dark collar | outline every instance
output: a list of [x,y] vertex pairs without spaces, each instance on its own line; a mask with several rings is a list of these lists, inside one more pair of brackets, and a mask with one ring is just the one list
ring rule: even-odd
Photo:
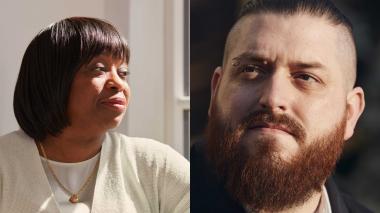
[[368,209],[356,201],[350,196],[347,194],[341,192],[336,185],[332,178],[330,178],[326,181],[325,186],[328,193],[328,194],[331,207],[333,213],[372,213],[372,211]]

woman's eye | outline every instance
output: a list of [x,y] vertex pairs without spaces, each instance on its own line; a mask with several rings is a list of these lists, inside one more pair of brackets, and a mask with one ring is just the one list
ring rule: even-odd
[[129,71],[124,69],[120,70],[119,69],[118,73],[121,78],[126,79],[126,78],[129,74]]
[[94,70],[97,71],[102,71],[102,72],[106,71],[106,68],[104,67],[102,67],[98,66],[100,67],[95,67]]

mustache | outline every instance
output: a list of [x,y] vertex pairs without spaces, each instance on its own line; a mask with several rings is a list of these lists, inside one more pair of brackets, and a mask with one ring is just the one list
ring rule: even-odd
[[254,111],[249,113],[248,115],[244,117],[240,123],[240,128],[246,131],[252,127],[265,126],[269,125],[274,126],[285,128],[287,132],[291,134],[297,141],[303,143],[306,137],[306,132],[302,125],[297,121],[293,118],[286,114],[276,114],[272,111],[266,110],[260,110]]

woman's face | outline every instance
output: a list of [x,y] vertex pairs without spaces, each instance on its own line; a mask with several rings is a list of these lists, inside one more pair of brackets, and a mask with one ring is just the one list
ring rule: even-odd
[[86,133],[101,133],[117,126],[121,122],[129,102],[130,90],[127,80],[128,70],[128,65],[125,61],[113,58],[112,55],[101,54],[101,55],[94,57],[89,63],[82,66],[77,72],[72,83],[68,106],[68,114],[70,121],[70,128],[77,129]]

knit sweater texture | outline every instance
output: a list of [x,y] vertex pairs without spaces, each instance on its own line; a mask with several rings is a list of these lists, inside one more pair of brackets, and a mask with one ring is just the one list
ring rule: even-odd
[[[108,132],[102,146],[99,167],[97,174],[91,213],[105,212],[110,213],[114,212],[163,213],[178,213],[189,212],[189,192],[190,174],[188,161],[168,146],[150,139],[129,137],[115,132]],[[60,212],[41,162],[37,147],[32,138],[26,135],[23,131],[19,130],[0,137],[0,212],[15,213]]]

